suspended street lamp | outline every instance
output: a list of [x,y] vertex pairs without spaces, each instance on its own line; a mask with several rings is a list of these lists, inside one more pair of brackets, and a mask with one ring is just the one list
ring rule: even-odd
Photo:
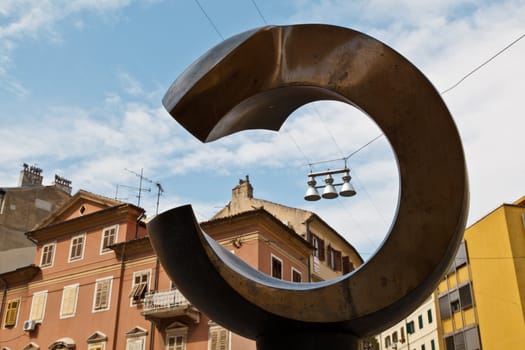
[[[321,172],[309,173],[308,176],[308,187],[304,199],[308,201],[316,201],[321,198],[330,199],[336,198],[340,195],[346,197],[354,196],[356,192],[350,181],[352,177],[349,175],[350,169],[346,167],[342,169],[329,170]],[[333,174],[341,174],[343,172],[342,183],[334,184]],[[314,178],[318,176],[325,176],[324,180],[325,184],[324,186],[316,186],[317,183]],[[323,194],[319,195],[318,189],[324,187]],[[338,194],[335,186],[341,186],[341,189]]]

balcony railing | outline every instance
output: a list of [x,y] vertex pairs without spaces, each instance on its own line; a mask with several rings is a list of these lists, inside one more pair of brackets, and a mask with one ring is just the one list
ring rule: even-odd
[[158,323],[166,319],[178,320],[187,323],[189,322],[198,323],[200,318],[200,313],[182,294],[179,290],[175,289],[164,291],[152,291],[146,294],[144,299],[142,315],[147,319]]
[[171,308],[184,307],[190,304],[188,300],[184,297],[180,291],[176,289],[164,291],[151,291],[145,295],[144,304],[144,311],[158,310],[160,309]]

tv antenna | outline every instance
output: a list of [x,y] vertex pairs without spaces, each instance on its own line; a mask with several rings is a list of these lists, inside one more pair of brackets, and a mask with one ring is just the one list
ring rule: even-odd
[[139,184],[139,188],[135,188],[138,192],[137,198],[138,198],[137,206],[140,207],[140,203],[142,194],[142,192],[151,192],[151,188],[147,188],[147,189],[142,187],[144,181],[151,183],[154,181],[149,179],[143,175],[143,168],[141,168],[140,173],[125,168],[124,170],[125,170],[135,175],[140,178]]

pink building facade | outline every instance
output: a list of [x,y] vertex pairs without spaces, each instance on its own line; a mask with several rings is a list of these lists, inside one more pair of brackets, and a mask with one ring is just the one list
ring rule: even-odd
[[[141,208],[80,190],[62,207],[26,236],[38,246],[34,264],[0,275],[2,294],[0,333],[0,350],[31,349],[78,349],[101,350],[117,349],[136,350],[156,349],[179,350],[244,350],[255,349],[255,343],[223,328],[198,310],[180,293],[159,264],[150,244]],[[262,207],[226,217],[215,218],[201,224],[204,230],[234,254],[261,271],[278,278],[299,283],[309,281],[312,268],[310,262],[316,248],[306,239]],[[215,297],[210,289],[210,298]]]

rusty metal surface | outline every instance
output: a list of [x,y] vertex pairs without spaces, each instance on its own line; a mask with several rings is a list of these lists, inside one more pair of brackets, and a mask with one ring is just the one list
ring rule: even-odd
[[381,128],[391,145],[397,158],[400,180],[399,206],[389,234],[376,254],[364,265],[349,275],[327,282],[298,284],[288,283],[265,276],[232,256],[226,254],[200,230],[189,207],[181,207],[162,214],[147,225],[152,243],[164,267],[188,299],[215,321],[244,336],[254,339],[286,330],[302,332],[327,330],[360,336],[373,334],[399,321],[419,305],[435,288],[454,256],[464,231],[468,207],[468,181],[461,141],[451,116],[439,94],[419,70],[391,48],[369,36],[346,28],[323,25],[267,26],[238,35],[215,47],[198,60],[174,82],[163,100],[164,106],[179,123],[200,140],[207,142],[242,130],[259,128],[278,130],[292,111],[306,103],[319,100],[336,100],[351,104],[365,112]]

